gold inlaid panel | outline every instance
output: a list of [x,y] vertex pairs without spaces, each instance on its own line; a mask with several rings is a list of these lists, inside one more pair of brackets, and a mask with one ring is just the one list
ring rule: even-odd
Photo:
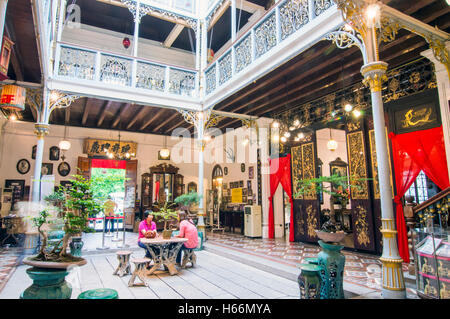
[[315,230],[319,228],[318,225],[318,223],[316,215],[316,210],[314,209],[312,204],[311,204],[306,207],[307,216],[307,233],[308,237],[312,238],[316,238],[317,236]]
[[[314,147],[314,143],[308,143],[302,145],[302,165],[303,179],[310,179],[315,178],[315,168]],[[304,193],[304,200],[313,200],[317,199],[317,195],[313,186],[312,185],[310,190]]]
[[367,247],[370,243],[369,230],[369,225],[367,221],[367,210],[359,204],[354,211],[355,213],[355,228],[357,241],[359,245]]
[[[347,134],[348,155],[349,161],[349,169],[350,177],[355,178],[367,178],[367,170],[365,158],[365,151],[363,133],[361,130],[356,132]],[[351,192],[351,199],[368,199],[368,185],[367,181],[351,181],[352,184],[358,187],[352,187]]]
[[298,184],[300,180],[301,180],[303,175],[302,172],[302,159],[301,146],[291,147],[291,167],[292,171],[293,191],[293,198],[296,199],[300,199],[303,197],[301,196],[297,196],[296,194],[298,191]]

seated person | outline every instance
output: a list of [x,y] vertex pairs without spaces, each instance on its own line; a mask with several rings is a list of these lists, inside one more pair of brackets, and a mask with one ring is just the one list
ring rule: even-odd
[[156,228],[156,224],[153,220],[154,217],[151,211],[148,210],[144,212],[144,219],[140,222],[139,227],[138,246],[145,249],[146,251],[145,257],[148,258],[152,258],[147,248],[147,246],[140,242],[141,238],[152,238],[156,237],[157,233]]
[[198,243],[198,234],[197,229],[194,223],[189,219],[187,219],[187,214],[183,211],[178,212],[179,226],[179,230],[180,228],[179,234],[174,237],[181,238],[186,238],[189,240],[184,243],[179,251],[176,259],[176,263],[181,266],[182,251],[189,249],[193,249],[197,247]]

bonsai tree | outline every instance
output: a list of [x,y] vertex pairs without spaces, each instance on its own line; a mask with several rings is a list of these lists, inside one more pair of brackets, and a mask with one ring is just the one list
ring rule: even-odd
[[33,259],[41,261],[52,261],[56,262],[69,261],[76,261],[80,259],[67,253],[67,248],[71,237],[87,229],[88,219],[89,215],[100,211],[101,207],[99,202],[92,195],[91,182],[80,175],[73,175],[74,179],[71,180],[72,186],[68,189],[61,186],[52,194],[45,198],[46,202],[53,204],[57,211],[58,215],[63,221],[63,229],[65,233],[63,238],[54,246],[53,250],[47,253],[46,248],[48,241],[48,235],[43,230],[43,226],[50,223],[48,209],[41,211],[38,216],[32,219],[34,224],[43,238],[43,240],[39,254]]
[[159,211],[153,213],[154,216],[164,220],[164,231],[168,230],[167,226],[167,222],[171,219],[176,219],[178,216],[177,212],[173,209],[171,208],[175,205],[174,204],[170,204],[166,201]]
[[192,204],[198,204],[200,200],[200,195],[196,192],[189,192],[191,193],[184,194],[177,197],[174,201],[176,203],[180,206],[180,209],[185,210],[189,213],[189,209]]

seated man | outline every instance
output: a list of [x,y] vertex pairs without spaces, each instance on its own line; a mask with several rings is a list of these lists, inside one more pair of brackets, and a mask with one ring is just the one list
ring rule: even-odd
[[180,230],[178,235],[174,236],[180,238],[186,238],[189,240],[184,243],[179,251],[176,259],[176,263],[181,266],[182,253],[184,250],[197,248],[198,242],[198,234],[197,229],[195,225],[192,221],[187,219],[187,214],[183,211],[178,212],[178,218],[180,223],[179,226]]
[[152,238],[156,237],[157,233],[156,228],[156,224],[153,220],[154,217],[151,211],[148,210],[144,212],[144,219],[140,222],[139,226],[138,245],[140,247],[145,249],[146,251],[145,257],[151,259],[152,257],[148,250],[146,245],[142,243],[141,242],[141,238]]

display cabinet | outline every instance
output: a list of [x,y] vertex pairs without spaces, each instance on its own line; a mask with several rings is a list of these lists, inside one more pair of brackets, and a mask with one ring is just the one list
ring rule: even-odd
[[152,203],[152,175],[148,173],[145,173],[141,175],[141,196],[142,210],[144,211],[148,209],[151,209]]
[[439,228],[432,229],[428,228],[422,229],[415,229],[413,237],[413,245],[416,270],[417,293],[421,298],[432,299],[450,299],[450,231]]

